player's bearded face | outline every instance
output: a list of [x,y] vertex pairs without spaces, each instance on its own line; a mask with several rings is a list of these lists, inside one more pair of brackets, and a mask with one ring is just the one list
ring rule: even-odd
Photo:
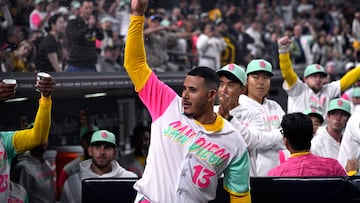
[[204,85],[204,79],[200,77],[196,76],[186,76],[183,87],[182,96],[182,103],[184,114],[188,116],[195,117],[202,115],[205,110],[204,110],[208,103],[208,91],[209,91]]

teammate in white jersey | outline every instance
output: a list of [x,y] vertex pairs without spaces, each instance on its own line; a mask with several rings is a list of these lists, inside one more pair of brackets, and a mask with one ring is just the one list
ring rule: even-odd
[[328,110],[326,118],[328,121],[326,125],[319,127],[311,142],[311,152],[316,155],[324,157],[337,159],[340,145],[345,127],[349,117],[350,117],[350,102],[341,98],[337,98],[330,101]]
[[[268,61],[261,59],[254,59],[247,66],[246,72],[247,76],[247,93],[239,96],[239,103],[245,108],[253,114],[260,114],[263,127],[259,129],[263,132],[269,132],[270,136],[273,132],[279,134],[280,124],[285,113],[281,106],[275,101],[267,98],[271,83],[271,77],[273,76],[272,69],[272,65]],[[266,176],[269,170],[279,165],[278,151],[285,148],[282,139],[274,139],[266,144],[270,146],[256,149],[256,176]]]
[[142,178],[135,183],[134,187],[137,191],[136,203],[148,202],[161,203],[205,203],[215,198],[219,178],[224,175],[223,188],[230,193],[230,202],[251,202],[249,183],[249,158],[245,141],[236,129],[220,115],[213,111],[214,104],[218,94],[219,78],[215,71],[207,67],[197,67],[188,72],[184,81],[181,97],[172,89],[160,80],[147,64],[143,34],[145,18],[144,16],[148,0],[132,0],[131,5],[132,14],[130,18],[130,23],[126,40],[124,66],[135,87],[140,98],[149,111],[152,121],[149,151],[146,161],[146,166]]
[[307,66],[304,72],[304,78],[302,82],[293,69],[290,58],[289,49],[291,42],[288,37],[283,37],[278,40],[279,52],[279,62],[282,75],[284,79],[283,88],[288,95],[287,113],[297,112],[301,112],[306,109],[315,108],[321,112],[325,119],[329,101],[334,98],[340,97],[340,94],[357,81],[360,76],[360,65],[348,72],[339,80],[326,84],[323,83],[327,74],[322,66],[318,64],[311,64]]
[[348,121],[342,138],[337,159],[343,167],[346,167],[352,163],[355,167],[354,166],[350,172],[347,168],[348,174],[349,175],[359,175],[360,151],[360,111],[355,111],[350,117]]
[[245,93],[246,89],[247,77],[244,68],[234,64],[228,64],[217,71],[220,78],[218,113],[229,120],[238,130],[244,130],[242,126],[246,127],[246,132],[240,132],[244,137],[246,144],[247,142],[250,159],[250,176],[257,176],[256,169],[257,152],[261,149],[270,149],[277,146],[278,144],[282,142],[283,137],[279,130],[275,130],[271,132],[264,132],[264,122],[261,114],[258,112],[248,108],[244,105],[239,103],[239,98],[241,94]]

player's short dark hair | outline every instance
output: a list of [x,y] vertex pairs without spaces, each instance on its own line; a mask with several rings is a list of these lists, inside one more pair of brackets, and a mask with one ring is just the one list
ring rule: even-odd
[[212,68],[202,66],[198,66],[200,67],[197,67],[188,72],[187,75],[194,76],[198,76],[204,78],[206,86],[210,89],[214,89],[218,90],[220,83],[219,77],[215,70],[211,69]]
[[313,128],[312,121],[310,117],[302,113],[298,112],[299,113],[294,113],[286,114],[283,118],[281,125],[283,132],[283,136],[286,137],[289,143],[292,147],[293,149],[298,150],[309,150],[311,146],[311,140],[313,136],[312,134],[313,132]]
[[229,72],[221,71],[223,72],[218,72],[219,77],[223,76],[225,77],[234,83],[239,83],[241,87],[244,86],[240,80],[233,74]]

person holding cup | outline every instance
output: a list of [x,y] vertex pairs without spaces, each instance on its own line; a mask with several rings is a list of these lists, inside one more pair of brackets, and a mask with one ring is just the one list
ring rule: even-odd
[[0,84],[0,100],[3,101],[8,99],[14,96],[16,91],[17,83],[15,79],[3,79],[1,83]]
[[[55,82],[53,78],[49,75],[49,77],[44,77],[36,82],[36,87],[41,94],[39,101],[39,106],[35,117],[34,126],[30,129],[10,131],[0,131],[0,178],[2,181],[0,188],[0,202],[8,202],[10,190],[10,176],[11,160],[18,154],[32,149],[43,144],[47,143],[51,122],[51,115],[52,101],[51,96],[54,90]],[[5,100],[14,96],[15,92],[16,82],[13,81],[9,80],[3,80],[0,84],[0,100]],[[12,84],[5,84],[10,82]]]

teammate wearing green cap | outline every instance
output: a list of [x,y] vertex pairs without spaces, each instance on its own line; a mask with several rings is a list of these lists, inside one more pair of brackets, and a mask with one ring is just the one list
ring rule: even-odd
[[347,121],[350,116],[350,102],[341,98],[337,98],[330,101],[328,110],[326,118],[327,120],[327,124],[323,126],[319,127],[315,135],[312,140],[311,145],[311,152],[316,155],[331,158],[337,159],[338,156],[340,143],[342,138],[343,132],[346,126]]
[[319,127],[324,123],[324,119],[321,113],[317,109],[313,108],[311,109],[307,109],[303,111],[304,114],[310,116],[310,117],[312,121],[313,127],[313,134],[314,136],[316,132]]
[[80,144],[83,149],[84,154],[66,164],[62,169],[59,176],[58,175],[57,186],[57,200],[59,200],[60,199],[63,186],[68,177],[80,171],[80,162],[91,158],[89,154],[87,149],[90,144],[91,137],[93,133],[100,129],[96,126],[91,124],[88,124],[81,127],[80,132]]
[[246,107],[246,105],[239,104],[239,98],[241,94],[245,93],[246,89],[247,77],[244,68],[235,64],[228,64],[217,71],[220,79],[218,113],[231,122],[239,131],[243,131],[242,134],[248,146],[250,161],[250,176],[257,176],[256,169],[257,150],[262,150],[269,149],[282,142],[282,136],[280,131],[266,132],[262,131],[264,122],[261,114]]
[[273,75],[272,70],[272,66],[268,61],[261,59],[253,59],[247,66],[246,72],[247,76],[247,90],[245,94],[240,95],[239,99],[239,103],[250,112],[248,114],[254,115],[258,114],[261,118],[261,126],[257,129],[263,132],[267,132],[270,134],[277,134],[278,136],[273,136],[274,140],[267,143],[271,146],[256,148],[256,176],[266,176],[268,171],[279,164],[278,151],[285,148],[284,144],[281,139],[277,139],[279,136],[280,123],[285,113],[281,106],[275,101],[267,98],[271,83],[271,78]]
[[106,130],[98,130],[93,133],[91,137],[90,145],[88,148],[88,152],[92,159],[85,160],[80,163],[80,171],[69,177],[65,182],[61,198],[61,203],[76,203],[81,202],[81,184],[82,180],[90,178],[131,177],[138,177],[135,173],[128,171],[120,166],[116,160],[113,159],[116,153],[116,139],[114,134]]
[[349,71],[339,80],[326,84],[324,84],[325,77],[327,75],[323,67],[317,64],[312,64],[307,66],[304,72],[304,82],[298,77],[293,69],[290,58],[289,47],[291,42],[289,38],[285,36],[278,40],[279,54],[279,62],[282,75],[284,79],[283,88],[288,95],[287,113],[296,112],[301,112],[305,109],[314,108],[318,109],[325,118],[328,107],[328,104],[331,99],[338,97],[344,91],[357,81],[360,76],[360,68],[359,66]]

